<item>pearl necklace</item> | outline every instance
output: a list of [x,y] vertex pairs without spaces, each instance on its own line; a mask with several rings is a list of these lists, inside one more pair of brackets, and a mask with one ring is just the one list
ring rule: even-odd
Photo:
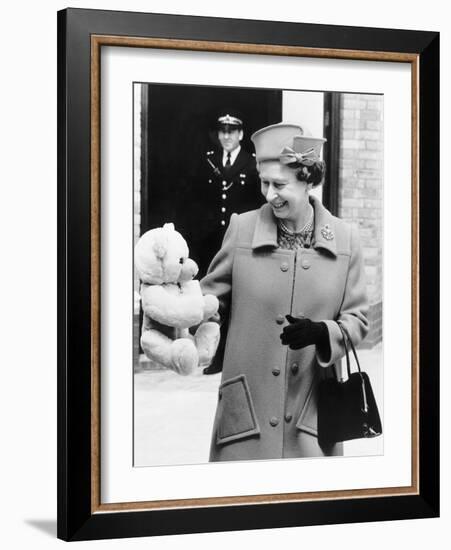
[[310,209],[310,213],[309,218],[306,224],[298,231],[293,231],[288,228],[283,222],[282,220],[279,220],[279,224],[283,231],[290,235],[294,235],[307,232],[312,231],[313,227],[313,223],[314,211],[312,206],[309,202]]

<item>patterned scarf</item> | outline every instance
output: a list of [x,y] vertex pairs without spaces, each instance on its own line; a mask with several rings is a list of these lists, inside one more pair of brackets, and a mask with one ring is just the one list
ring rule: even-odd
[[307,223],[302,229],[301,231],[297,232],[290,231],[282,221],[278,219],[278,225],[277,238],[279,247],[283,249],[294,250],[301,248],[310,248],[312,244],[314,224],[313,208],[311,217]]

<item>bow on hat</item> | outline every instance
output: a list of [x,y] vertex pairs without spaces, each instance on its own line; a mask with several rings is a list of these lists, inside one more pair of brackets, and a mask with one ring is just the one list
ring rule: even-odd
[[297,162],[302,162],[305,166],[310,166],[319,160],[319,158],[314,147],[312,147],[301,153],[299,153],[286,145],[281,152],[279,158],[281,163],[285,165]]

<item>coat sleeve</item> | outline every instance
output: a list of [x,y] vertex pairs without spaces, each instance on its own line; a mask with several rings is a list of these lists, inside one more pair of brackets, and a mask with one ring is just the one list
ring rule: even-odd
[[219,315],[221,321],[227,317],[229,308],[232,283],[232,278],[233,264],[238,234],[238,230],[239,222],[237,214],[232,214],[229,225],[224,236],[221,248],[214,257],[204,278],[200,281],[202,294],[213,294],[219,299]]
[[327,367],[333,364],[343,357],[345,352],[342,340],[342,333],[336,321],[340,321],[347,330],[355,346],[356,346],[366,337],[369,328],[368,317],[368,303],[363,258],[358,231],[357,227],[351,226],[350,247],[350,258],[344,294],[339,314],[335,320],[322,320],[327,326],[329,335],[330,351],[327,357],[317,349],[317,355],[318,363],[323,367]]

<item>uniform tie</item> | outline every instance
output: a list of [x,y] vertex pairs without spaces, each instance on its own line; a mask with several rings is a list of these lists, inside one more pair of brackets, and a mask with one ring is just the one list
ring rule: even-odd
[[227,178],[231,170],[232,165],[231,162],[231,154],[229,151],[227,154],[226,161],[223,167],[223,175],[226,179]]

